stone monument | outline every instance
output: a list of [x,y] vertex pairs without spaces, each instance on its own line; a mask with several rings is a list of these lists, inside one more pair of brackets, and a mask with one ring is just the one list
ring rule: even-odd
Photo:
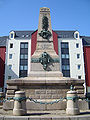
[[[51,25],[50,10],[49,8],[45,7],[41,8],[40,7],[39,22],[37,36],[37,42],[36,49],[34,53],[31,57],[31,64],[30,73],[28,77],[15,79],[11,80],[7,80],[7,90],[6,97],[13,97],[15,93],[15,91],[21,90],[26,92],[26,96],[35,99],[43,101],[50,101],[58,99],[61,97],[66,97],[66,96],[67,91],[69,91],[71,85],[74,85],[80,97],[81,95],[82,97],[84,88],[83,87],[84,80],[81,80],[64,77],[60,69],[59,61],[59,57],[56,53],[54,49],[53,41],[53,37]],[[64,109],[66,108],[66,101],[62,101],[56,104],[50,105],[42,104],[44,105],[37,104],[27,100],[26,105],[27,109],[32,110],[39,110]],[[13,109],[13,101],[8,102],[4,103],[3,108],[6,109]]]

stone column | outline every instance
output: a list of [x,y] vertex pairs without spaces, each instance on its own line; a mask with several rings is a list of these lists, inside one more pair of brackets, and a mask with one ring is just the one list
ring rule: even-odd
[[72,115],[76,115],[80,114],[79,108],[78,105],[78,101],[77,96],[78,98],[77,93],[77,92],[73,90],[71,90],[67,92],[67,103],[66,114]]
[[18,116],[25,115],[26,113],[26,100],[24,99],[20,101],[20,100],[17,99],[23,98],[27,97],[25,96],[25,92],[23,91],[16,91],[15,94],[15,99],[14,104],[13,115]]
[[[4,93],[2,92],[0,92],[0,100],[3,100],[4,96]],[[3,102],[0,102],[0,105],[3,105]]]

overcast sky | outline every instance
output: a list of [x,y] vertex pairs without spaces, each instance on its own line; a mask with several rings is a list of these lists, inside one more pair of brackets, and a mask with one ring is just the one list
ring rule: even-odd
[[38,29],[39,11],[40,7],[48,7],[50,8],[51,18],[52,29],[55,30],[78,30],[80,33],[80,35],[89,36],[90,36],[90,0],[0,0],[0,36],[7,36],[11,30],[34,30]]

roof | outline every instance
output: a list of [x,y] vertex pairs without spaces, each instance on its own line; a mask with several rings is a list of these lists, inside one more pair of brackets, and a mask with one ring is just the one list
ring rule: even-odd
[[4,37],[0,37],[0,48],[2,46],[6,46],[6,42],[8,38],[8,36],[2,36]]
[[[14,31],[15,33],[15,39],[30,39],[32,34],[32,33],[36,32],[32,30],[33,31]],[[74,38],[74,32],[77,32],[75,31],[66,31],[58,30],[54,30],[54,32],[56,32],[58,36],[58,38]],[[81,37],[83,41],[83,45],[85,45],[90,46],[90,37],[86,36],[79,36]],[[2,36],[4,37],[0,37],[0,46],[6,46],[6,42],[9,37],[10,36]]]
[[35,31],[14,31],[15,33],[15,39],[19,39],[17,38],[22,39],[27,39],[31,38],[31,34]]
[[81,36],[82,40],[84,46],[90,46],[90,37],[86,36]]
[[[27,39],[31,38],[31,34],[36,31],[14,31],[16,36],[15,38],[18,39],[18,38],[21,39]],[[74,38],[74,32],[76,31],[63,31],[55,30],[54,33],[55,31],[58,35],[58,38]]]
[[74,38],[74,32],[76,31],[56,31],[58,30],[54,31],[55,32],[58,34],[58,38]]

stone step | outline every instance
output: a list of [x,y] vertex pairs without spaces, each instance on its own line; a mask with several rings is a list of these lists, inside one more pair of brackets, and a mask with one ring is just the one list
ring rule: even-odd
[[6,98],[13,97],[14,97],[14,95],[10,95],[6,94]]
[[15,90],[7,90],[7,94],[10,95],[14,95],[15,94]]
[[74,86],[75,89],[84,89],[84,86]]
[[80,94],[84,94],[84,89],[80,90],[78,88],[77,93]]
[[7,89],[10,90],[18,90],[18,86],[8,86],[7,84]]

